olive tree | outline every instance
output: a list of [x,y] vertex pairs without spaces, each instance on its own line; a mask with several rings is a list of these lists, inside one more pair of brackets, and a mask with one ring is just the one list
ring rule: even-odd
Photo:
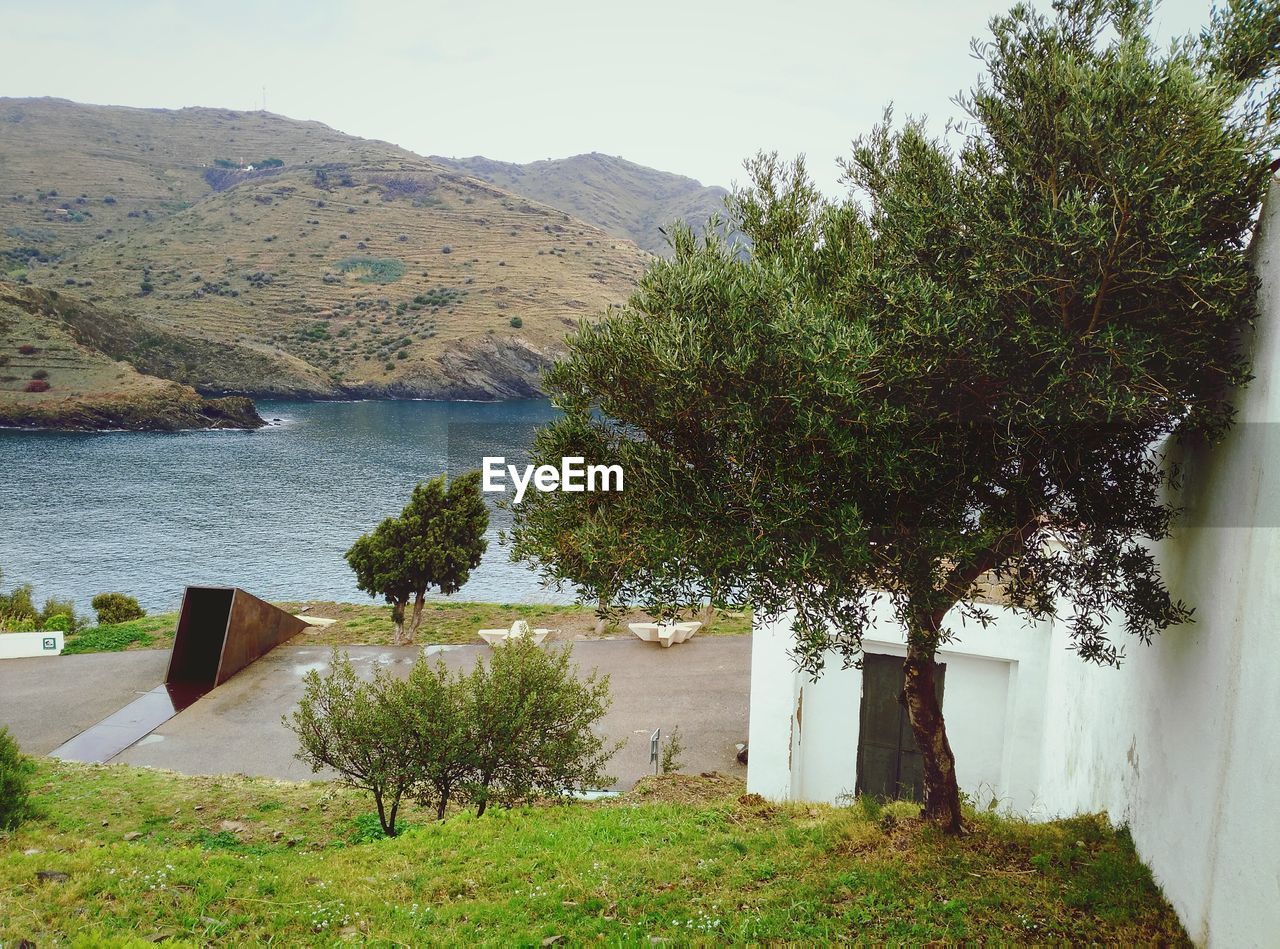
[[993,618],[974,595],[988,588],[1025,617],[1062,619],[1081,660],[1115,665],[1124,655],[1119,629],[1143,642],[1192,613],[1167,590],[1149,544],[1168,535],[1176,514],[1166,491],[1178,474],[1161,456],[1168,439],[1215,439],[1232,422],[1231,391],[1249,378],[1241,338],[1256,314],[1247,250],[1277,143],[1276,76],[1280,7],[1274,0],[1232,3],[1200,34],[1159,50],[1149,37],[1150,6],[1138,0],[1065,0],[1048,16],[1021,5],[992,21],[992,39],[974,46],[985,76],[960,102],[967,119],[938,141],[919,122],[886,122],[856,140],[844,168],[851,193],[838,203],[824,199],[797,163],[762,155],[748,164],[752,182],[730,199],[731,222],[753,242],[749,256],[717,239],[676,230],[671,259],[653,261],[627,305],[578,330],[545,386],[565,415],[538,433],[535,462],[572,454],[625,467],[627,491],[593,497],[586,517],[581,494],[533,494],[515,509],[512,555],[533,561],[553,581],[580,583],[583,600],[605,593],[614,601],[660,603],[666,613],[713,598],[741,598],[766,617],[794,609],[795,657],[814,676],[830,657],[854,665],[881,602],[906,632],[903,701],[924,763],[924,812],[950,832],[962,829],[954,760],[935,690],[936,652],[966,620],[981,626]]
[[[489,515],[480,491],[480,472],[470,472],[447,482],[444,474],[416,486],[401,515],[383,520],[372,532],[361,536],[346,553],[346,560],[356,575],[358,588],[374,596],[383,596],[392,607],[395,644],[413,643],[420,625],[427,591],[432,587],[447,595],[458,591],[478,564],[488,544],[484,537]],[[411,596],[415,602],[407,634],[405,630],[405,612]]]

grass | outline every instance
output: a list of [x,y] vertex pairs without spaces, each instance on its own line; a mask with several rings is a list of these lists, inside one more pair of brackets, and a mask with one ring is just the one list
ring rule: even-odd
[[[555,629],[564,639],[592,635],[596,620],[593,608],[575,605],[498,604],[471,602],[428,602],[417,641],[421,644],[455,644],[478,643],[478,629],[509,627],[516,619],[525,619],[532,625]],[[310,615],[335,619],[333,626],[313,627],[295,642],[310,645],[389,645],[394,634],[389,605],[372,603],[362,604],[300,601],[276,604],[294,613],[308,606]],[[120,624],[93,627],[67,637],[64,654],[171,648],[179,614],[171,611]],[[749,635],[752,615],[748,612],[720,612],[698,635]],[[607,627],[603,635],[627,635],[626,622],[650,619],[636,610],[615,626]]]
[[393,283],[404,276],[406,269],[403,262],[394,258],[349,257],[337,263],[338,270],[345,274],[353,274],[358,282],[365,283],[386,284]]
[[355,792],[319,783],[298,784],[240,777],[198,778],[142,769],[41,761],[37,778],[39,817],[0,841],[0,944],[65,940],[88,946],[168,938],[180,944],[238,943],[327,944],[342,939],[378,944],[543,944],[549,939],[579,942],[848,940],[875,942],[960,942],[1187,943],[1186,937],[1125,835],[1094,816],[1038,826],[974,813],[972,835],[949,840],[909,817],[911,805],[870,808],[770,804],[723,776],[651,778],[620,800],[455,815],[440,825],[410,808],[402,836],[386,840],[368,832],[367,800]]
[[177,612],[145,616],[128,622],[91,627],[66,637],[63,654],[72,654],[121,651],[132,649],[167,648],[172,646],[178,616]]

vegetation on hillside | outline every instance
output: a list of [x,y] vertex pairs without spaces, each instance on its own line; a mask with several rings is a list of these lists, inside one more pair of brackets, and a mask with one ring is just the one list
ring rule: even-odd
[[700,231],[713,215],[725,217],[727,190],[717,186],[705,186],[690,178],[642,166],[619,157],[594,153],[519,165],[480,157],[452,159],[433,156],[433,160],[458,169],[510,191],[550,205],[598,227],[616,237],[628,239],[647,252],[666,257],[671,251],[669,237],[676,222]]
[[150,769],[40,761],[33,788],[37,816],[0,842],[0,942],[75,940],[97,945],[125,939],[186,940],[199,945],[231,943],[326,944],[342,939],[380,943],[513,944],[713,940],[910,942],[1189,944],[1125,835],[1094,816],[1038,825],[973,813],[971,836],[947,839],[911,818],[911,805],[770,805],[728,778],[672,775],[648,780],[619,800],[461,814],[441,824],[410,807],[403,816],[409,828],[397,838],[383,838],[362,794],[327,784],[301,784],[237,777],[183,777]]
[[[0,277],[80,297],[108,314],[125,314],[148,331],[119,357],[149,373],[205,389],[254,393],[402,395],[479,399],[535,395],[538,372],[559,352],[565,331],[626,297],[643,265],[644,253],[569,215],[499,189],[390,145],[347,136],[320,125],[270,115],[217,109],[149,110],[83,105],[51,99],[0,99]],[[444,303],[419,304],[415,298],[442,286],[462,291]],[[203,352],[203,358],[173,358],[182,347]],[[524,323],[517,335],[509,324],[515,315]]]

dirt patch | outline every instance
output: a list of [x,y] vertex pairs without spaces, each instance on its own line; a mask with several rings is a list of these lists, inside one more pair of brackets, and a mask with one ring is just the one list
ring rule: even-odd
[[743,794],[746,785],[742,779],[717,772],[706,772],[696,775],[688,775],[679,773],[648,776],[638,781],[632,790],[622,797],[636,799],[646,803],[663,802],[686,804],[702,804],[740,796],[744,798],[759,796]]

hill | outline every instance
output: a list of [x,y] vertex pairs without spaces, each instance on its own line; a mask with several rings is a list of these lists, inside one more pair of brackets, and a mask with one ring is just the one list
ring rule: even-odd
[[[129,321],[52,292],[0,281],[0,426],[76,429],[125,429],[256,428],[264,424],[250,400],[242,397],[203,398],[192,387],[140,372],[122,357],[138,339],[138,328]],[[183,339],[173,340],[177,352],[186,352]]]
[[700,232],[713,213],[724,217],[724,200],[729,192],[722,187],[704,186],[694,179],[645,167],[618,157],[592,153],[561,159],[540,161],[521,165],[477,157],[455,159],[432,156],[432,160],[503,188],[557,208],[594,225],[615,236],[628,239],[650,253],[664,255],[670,250],[662,231],[674,220],[684,221]]
[[536,395],[539,371],[560,351],[565,330],[626,299],[648,256],[633,245],[559,211],[386,143],[350,137],[320,124],[265,113],[196,108],[173,111],[82,105],[61,100],[0,98],[0,278],[49,289],[132,321],[140,347],[121,355],[139,368],[211,392],[316,396],[348,395],[494,399]]

